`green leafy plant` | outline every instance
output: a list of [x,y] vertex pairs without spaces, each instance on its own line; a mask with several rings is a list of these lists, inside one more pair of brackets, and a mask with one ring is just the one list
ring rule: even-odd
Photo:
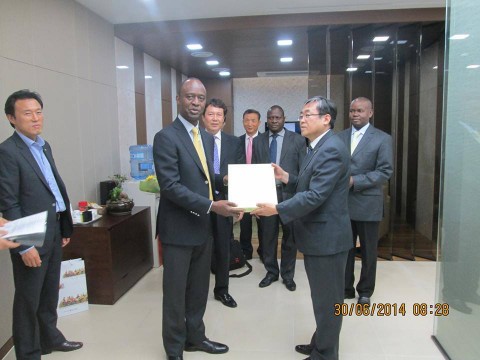
[[112,201],[126,201],[130,200],[128,196],[124,191],[123,193],[122,185],[127,179],[128,178],[124,175],[118,174],[114,174],[110,179],[114,181],[116,185],[110,192],[109,195],[109,200]]

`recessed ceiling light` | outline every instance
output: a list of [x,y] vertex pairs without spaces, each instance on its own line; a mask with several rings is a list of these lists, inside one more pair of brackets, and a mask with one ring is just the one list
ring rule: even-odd
[[454,40],[461,40],[465,39],[469,37],[469,34],[454,34],[456,35],[452,35],[449,39]]
[[373,72],[369,70],[368,70],[364,72],[366,73],[364,74],[370,74]]
[[469,65],[465,68],[471,69],[475,69],[480,68],[480,65],[475,64],[473,65]]
[[228,72],[229,70],[229,68],[213,68],[212,71],[219,72]]
[[202,45],[200,44],[187,44],[186,47],[190,50],[199,50],[203,49]]
[[277,41],[277,45],[282,46],[289,46],[293,44],[293,41],[288,39],[283,39],[285,40],[279,40]]
[[[398,40],[397,43],[399,45],[403,45],[407,43],[409,41],[405,40]],[[391,40],[390,44],[394,44],[396,42],[392,41]]]
[[371,58],[370,57],[370,55],[362,54],[364,55],[359,55],[358,54],[357,59],[362,60]]
[[376,61],[379,61],[383,59],[383,57],[374,57],[375,62]]
[[434,66],[433,69],[436,70],[438,69],[438,66]]
[[128,69],[129,67],[125,65],[120,65],[115,67],[118,69]]
[[389,36],[375,36],[373,40],[373,42],[383,42],[388,40],[389,38]]
[[230,72],[228,71],[222,71],[218,73],[220,74],[218,75],[223,76],[230,76]]
[[152,76],[150,75],[145,75],[145,79],[152,79]]
[[293,60],[293,58],[291,57],[282,57],[281,59],[280,57],[280,62],[285,62],[283,63],[288,62],[292,62]]
[[197,57],[204,58],[212,56],[213,54],[212,52],[204,51],[196,51],[191,53],[191,54],[193,57]]
[[348,72],[353,72],[358,70],[358,68],[354,67],[350,67],[345,70]]
[[210,66],[215,66],[219,64],[219,61],[215,60],[208,60],[207,59],[206,64]]

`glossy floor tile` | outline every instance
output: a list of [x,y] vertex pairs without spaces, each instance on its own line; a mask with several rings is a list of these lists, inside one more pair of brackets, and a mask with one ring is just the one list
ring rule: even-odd
[[[288,291],[280,280],[265,288],[259,288],[258,284],[265,275],[265,270],[258,259],[252,259],[254,271],[248,276],[230,281],[230,292],[239,305],[236,309],[227,308],[214,299],[211,291],[205,317],[207,336],[213,340],[228,344],[231,350],[225,355],[210,355],[202,353],[184,353],[184,359],[267,360],[278,360],[303,359],[307,357],[294,351],[294,345],[308,342],[314,329],[314,322],[310,296],[303,260],[298,260],[295,278],[297,290],[293,292]],[[378,311],[372,316],[344,316],[340,345],[340,360],[439,360],[444,359],[430,337],[433,332],[433,316],[413,316],[414,303],[434,304],[436,262],[379,261],[377,287],[372,302],[392,310],[389,316],[379,316],[382,312]],[[89,311],[69,316],[59,319],[59,326],[68,339],[84,341],[84,349],[70,353],[53,353],[43,358],[52,360],[61,359],[121,360],[126,359],[165,359],[161,335],[162,268],[152,270],[113,306],[91,305]],[[405,316],[400,315],[398,309],[404,303]],[[354,305],[356,300],[346,300],[346,306]],[[356,261],[356,272],[360,270],[360,262]],[[6,359],[15,359],[11,352]],[[213,277],[210,285],[213,290]],[[396,305],[397,315],[393,310]]]

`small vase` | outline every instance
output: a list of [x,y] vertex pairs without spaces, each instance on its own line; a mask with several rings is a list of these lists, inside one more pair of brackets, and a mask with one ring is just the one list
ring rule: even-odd
[[134,206],[134,204],[133,200],[129,199],[130,200],[122,200],[112,201],[108,200],[106,204],[107,211],[110,215],[119,216],[128,215],[132,212],[131,211]]

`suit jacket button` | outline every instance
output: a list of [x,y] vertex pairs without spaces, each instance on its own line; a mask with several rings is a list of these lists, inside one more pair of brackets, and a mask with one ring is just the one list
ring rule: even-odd
[[56,205],[56,203],[52,203],[52,207],[55,207]]
[[205,180],[205,184],[208,184],[208,180]]

